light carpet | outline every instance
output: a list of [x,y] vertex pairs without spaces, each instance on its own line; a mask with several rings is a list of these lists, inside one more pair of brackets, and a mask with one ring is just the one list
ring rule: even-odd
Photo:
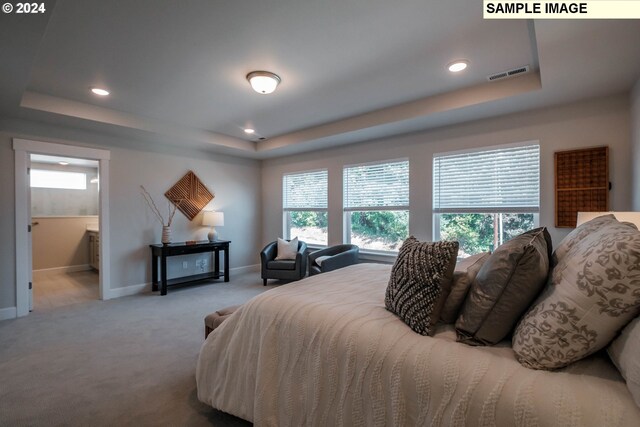
[[242,303],[274,286],[263,287],[257,272],[234,275],[229,283],[219,282],[170,290],[167,296],[162,297],[157,293],[148,293],[106,301],[89,301],[51,310],[35,311],[27,317],[0,322],[0,425],[21,426],[246,426],[251,424],[198,402],[195,381],[195,367],[199,351],[203,342],[203,316],[223,307]]

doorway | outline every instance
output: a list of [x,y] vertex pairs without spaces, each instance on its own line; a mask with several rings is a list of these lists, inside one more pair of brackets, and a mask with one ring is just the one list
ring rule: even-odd
[[30,310],[47,310],[86,301],[99,299],[99,190],[99,162],[95,160],[37,154],[30,154],[29,180],[31,215],[32,290]]
[[[108,196],[110,151],[76,146],[21,139],[13,139],[13,146],[15,154],[16,240],[16,316],[23,316],[29,313],[33,299],[33,269],[39,269],[35,264],[32,250],[34,228],[43,225],[39,219],[31,220],[31,185],[30,164],[33,159],[42,161],[46,157],[63,157],[68,160],[57,160],[70,164],[69,160],[78,161],[82,160],[97,166],[98,175],[87,177],[88,185],[99,185],[96,221],[85,225],[86,238],[92,229],[99,236],[94,247],[97,251],[97,256],[94,260],[95,271],[99,271],[96,298],[109,299],[110,280],[109,267],[109,200]],[[77,266],[67,265],[71,270],[86,268],[88,264],[78,264]],[[83,245],[76,247],[76,252],[83,250]],[[98,178],[98,182],[90,183],[94,178]],[[91,268],[90,260],[87,267]],[[38,209],[45,209],[41,205]]]

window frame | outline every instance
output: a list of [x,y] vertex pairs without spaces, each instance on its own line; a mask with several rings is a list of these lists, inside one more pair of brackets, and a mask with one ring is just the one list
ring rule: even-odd
[[[283,173],[281,182],[282,186],[282,216],[283,238],[289,240],[291,239],[291,212],[323,212],[327,214],[327,240],[325,244],[323,244],[312,242],[313,243],[306,242],[308,246],[322,248],[328,246],[328,232],[329,228],[328,213],[328,168],[319,168],[317,169],[289,172]],[[299,207],[291,208],[285,207],[286,200],[285,183],[286,176],[313,174],[323,171],[326,175],[326,192],[327,196],[324,208],[310,207]]]
[[[476,213],[481,214],[533,214],[534,227],[539,227],[541,206],[541,145],[539,140],[532,140],[520,142],[479,147],[474,148],[435,153],[432,156],[432,231],[433,241],[439,241],[441,238],[440,231],[441,219],[440,215],[445,214],[472,214]],[[476,153],[487,151],[525,147],[538,146],[538,207],[533,209],[525,208],[519,208],[511,206],[505,206],[503,209],[489,206],[483,207],[463,208],[465,207],[445,209],[439,208],[435,209],[435,197],[436,191],[435,186],[436,182],[435,177],[435,160],[439,157],[453,155]],[[502,229],[498,233],[499,239],[499,243],[503,244],[503,234]]]
[[[407,238],[410,234],[410,223],[409,219],[411,214],[410,209],[410,196],[411,188],[410,184],[411,180],[410,171],[410,167],[411,163],[408,157],[382,160],[353,164],[343,165],[342,190],[343,188],[343,204],[342,208],[343,214],[343,243],[347,244],[351,244],[351,213],[356,212],[376,212],[399,211],[406,211],[408,215],[407,224]],[[346,207],[346,201],[345,182],[347,175],[346,171],[351,168],[399,163],[407,162],[407,195],[408,203],[404,205],[374,206]],[[370,254],[388,256],[395,256],[398,251],[388,250],[380,250],[364,248],[360,247],[360,252],[366,254]]]

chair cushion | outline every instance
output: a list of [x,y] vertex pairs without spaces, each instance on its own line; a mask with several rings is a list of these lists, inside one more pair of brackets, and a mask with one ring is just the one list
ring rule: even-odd
[[298,250],[298,239],[297,237],[289,241],[278,238],[277,243],[277,254],[275,260],[295,260]]
[[403,244],[399,251],[397,259],[392,269],[390,280],[386,290],[385,301],[386,309],[395,314],[414,331],[422,335],[432,335],[440,315],[440,311],[449,292],[459,246],[458,242],[441,241],[437,242],[420,242],[411,235]]
[[296,264],[295,265],[295,260],[274,260],[272,261],[268,261],[267,264],[267,269],[274,270],[295,270]]

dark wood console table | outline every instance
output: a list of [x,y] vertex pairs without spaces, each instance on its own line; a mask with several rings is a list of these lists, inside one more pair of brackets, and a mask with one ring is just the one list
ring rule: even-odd
[[[229,246],[231,242],[219,240],[214,242],[206,241],[199,241],[193,244],[188,244],[184,242],[166,244],[168,245],[158,244],[150,245],[152,260],[152,291],[157,291],[159,283],[161,286],[161,295],[166,295],[168,285],[196,282],[213,278],[217,279],[223,276],[225,282],[229,282]],[[214,254],[214,269],[212,272],[188,276],[167,280],[167,258],[173,256],[193,254],[211,252]],[[220,272],[220,251],[224,251],[224,270]],[[160,283],[158,279],[158,261],[160,258]]]

